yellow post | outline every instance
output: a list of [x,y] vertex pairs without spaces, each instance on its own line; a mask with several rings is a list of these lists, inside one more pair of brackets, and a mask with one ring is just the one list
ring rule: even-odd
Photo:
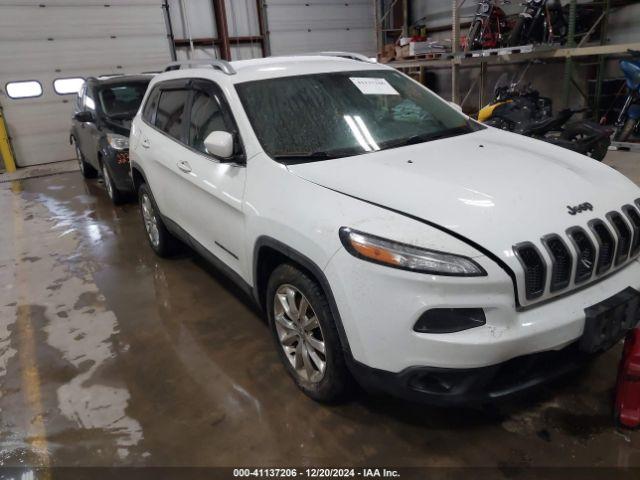
[[2,157],[6,171],[7,173],[11,173],[16,171],[16,166],[11,147],[4,117],[2,107],[0,107],[0,156]]

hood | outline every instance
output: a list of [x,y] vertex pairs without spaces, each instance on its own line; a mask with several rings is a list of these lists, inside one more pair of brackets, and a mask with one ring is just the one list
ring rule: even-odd
[[117,119],[111,118],[105,116],[103,120],[106,127],[114,133],[129,137],[130,133],[132,118],[121,119]]
[[[613,169],[587,157],[547,143],[491,128],[473,133],[405,147],[338,159],[289,166],[290,171],[306,180],[351,196],[417,217],[450,230],[480,245],[513,267],[518,265],[512,252],[512,245],[529,240],[542,248],[540,237],[552,233],[564,234],[567,228],[575,225],[586,226],[588,221],[596,217],[604,218],[606,213],[633,201],[640,196],[640,188]],[[568,207],[576,207],[585,203],[591,204],[593,209],[570,214]]]

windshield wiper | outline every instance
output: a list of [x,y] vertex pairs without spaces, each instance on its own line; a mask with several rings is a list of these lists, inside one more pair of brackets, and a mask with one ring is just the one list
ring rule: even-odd
[[109,119],[119,120],[122,119],[131,119],[135,116],[136,112],[123,112],[125,113],[110,114],[106,114]]
[[360,153],[351,149],[338,149],[327,151],[301,152],[285,152],[272,155],[272,158],[287,164],[303,163],[323,160],[327,160],[354,155]]
[[396,148],[398,147],[411,145],[444,138],[463,134],[472,132],[473,130],[467,125],[446,129],[441,131],[423,134],[414,135],[407,138],[395,139],[384,142],[378,145],[383,149]]

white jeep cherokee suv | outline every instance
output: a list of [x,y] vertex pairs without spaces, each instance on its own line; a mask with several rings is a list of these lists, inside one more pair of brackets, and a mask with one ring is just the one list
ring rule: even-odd
[[234,278],[265,310],[281,359],[298,386],[313,399],[328,401],[340,398],[355,380],[367,387],[406,397],[444,403],[485,401],[517,392],[568,371],[619,341],[638,322],[640,279],[640,189],[617,171],[573,152],[543,142],[480,125],[404,74],[356,55],[337,53],[212,63],[191,69],[175,63],[153,79],[131,129],[130,150],[132,172],[150,245],[160,255],[168,255],[178,237]]

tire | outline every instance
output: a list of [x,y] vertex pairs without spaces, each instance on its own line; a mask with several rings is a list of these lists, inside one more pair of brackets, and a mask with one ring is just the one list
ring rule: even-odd
[[527,22],[525,18],[520,17],[516,22],[511,32],[507,41],[507,46],[513,47],[521,45],[522,36],[527,24]]
[[103,179],[107,193],[114,205],[120,205],[126,201],[126,193],[118,189],[113,181],[113,180],[107,166],[105,162],[101,162],[101,166],[102,174]]
[[81,151],[78,145],[76,140],[74,138],[74,145],[76,153],[76,158],[78,162],[80,172],[85,179],[96,178],[97,174],[97,170],[95,168],[85,161],[84,156]]
[[[274,341],[282,362],[298,387],[309,397],[319,402],[334,403],[347,398],[354,381],[349,374],[331,309],[324,293],[316,281],[306,273],[289,264],[282,264],[275,269],[269,279],[266,293],[268,318]],[[301,319],[296,313],[306,300],[307,306]]]
[[619,130],[617,129],[614,135],[614,140],[616,141],[623,142],[627,141],[635,129],[636,124],[638,120],[631,119],[627,119],[624,124]]
[[142,184],[139,188],[138,193],[141,215],[147,239],[151,247],[158,256],[163,257],[169,257],[177,251],[179,243],[177,239],[170,233],[164,224],[150,189],[146,184]]
[[482,38],[475,38],[479,35],[482,36],[482,20],[474,20],[469,30],[464,51],[467,52],[472,50],[476,50],[476,46],[479,45],[482,49]]
[[[588,151],[583,153],[596,161],[602,161],[606,155],[611,141],[606,130],[598,124],[593,122],[582,120],[577,120],[566,124],[562,133],[561,138],[577,145],[585,141],[591,142],[595,137],[597,140]],[[576,151],[581,152],[583,148],[575,148],[567,147]]]
[[602,161],[605,157],[608,151],[608,148],[611,142],[604,140],[597,143],[588,153],[590,157],[598,161]]

